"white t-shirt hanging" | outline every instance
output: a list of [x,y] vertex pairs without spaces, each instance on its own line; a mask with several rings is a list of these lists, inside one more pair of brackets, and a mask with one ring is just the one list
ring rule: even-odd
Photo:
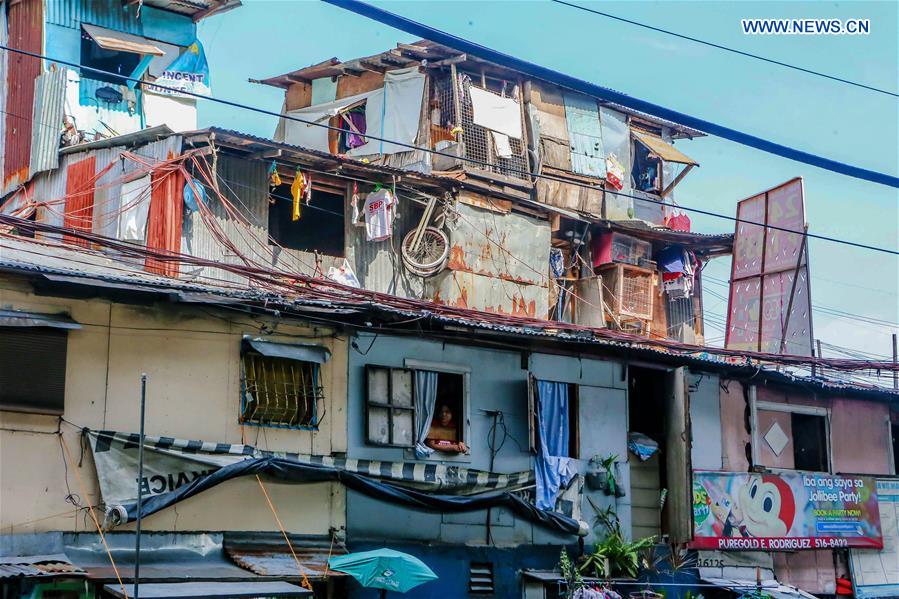
[[368,241],[381,241],[392,236],[392,225],[396,207],[396,201],[390,190],[383,188],[367,195],[363,210],[364,214],[367,237]]

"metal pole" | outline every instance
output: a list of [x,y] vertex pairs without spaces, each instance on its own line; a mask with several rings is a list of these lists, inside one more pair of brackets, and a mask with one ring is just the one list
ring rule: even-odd
[[135,548],[135,559],[133,583],[133,595],[134,599],[139,599],[140,546],[141,542],[141,517],[143,498],[143,476],[144,454],[145,426],[146,385],[147,379],[147,374],[142,372],[141,379],[140,416],[138,458],[138,475],[137,479],[138,485]]
[[[897,351],[897,334],[893,332],[892,337],[892,351],[894,367],[899,361],[899,351]],[[899,373],[894,368],[893,377],[893,386],[894,390],[899,390]]]
[[[823,356],[820,339],[815,339],[815,343],[817,350],[817,358],[823,358]],[[826,374],[822,371],[820,371],[816,372],[822,376],[826,376]]]

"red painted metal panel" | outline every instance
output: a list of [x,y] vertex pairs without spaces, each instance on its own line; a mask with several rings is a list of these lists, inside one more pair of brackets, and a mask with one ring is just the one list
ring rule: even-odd
[[[32,57],[10,52],[8,54],[6,120],[4,145],[5,159],[5,171],[3,175],[3,189],[9,189],[16,184],[28,181],[32,132],[32,114],[34,99],[34,81],[41,71],[41,60]],[[43,0],[21,0],[10,5],[8,21],[9,43],[11,47],[39,54],[42,52],[43,22]]]
[[[161,168],[151,174],[151,200],[148,217],[147,230],[147,248],[161,251],[174,254],[180,253],[182,227],[184,178],[179,170],[169,170]],[[145,271],[176,278],[179,273],[179,264],[177,260],[161,260],[148,257],[145,262]]]
[[[63,225],[64,227],[87,232],[92,231],[93,214],[96,179],[96,157],[93,155],[70,165],[67,170],[66,192]],[[89,248],[89,242],[70,235],[63,235],[64,242]]]

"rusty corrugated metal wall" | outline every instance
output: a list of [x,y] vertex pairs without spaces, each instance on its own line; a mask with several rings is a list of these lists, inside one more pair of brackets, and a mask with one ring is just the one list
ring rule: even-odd
[[[0,112],[0,140],[4,140],[5,144],[6,113],[7,97],[8,93],[7,78],[7,56],[10,52],[0,52]],[[7,23],[6,6],[4,2],[0,2],[0,44],[8,46],[8,32]],[[0,192],[3,188],[5,152],[0,149]]]
[[36,77],[34,88],[34,102],[33,106],[29,173],[32,178],[35,174],[58,167],[59,139],[63,126],[66,85],[66,69],[53,69]]
[[499,213],[459,203],[457,207],[459,215],[457,226],[451,233],[451,250],[447,270],[427,282],[428,296],[435,301],[450,305],[507,314],[546,318],[549,300],[548,285],[550,239],[550,227],[548,222],[515,213]]
[[97,174],[101,173],[111,162],[119,162],[98,178],[95,188],[95,203],[93,231],[98,234],[114,238],[118,233],[119,211],[121,207],[121,183],[125,170],[121,154],[125,149],[124,145],[112,148],[93,150],[96,161]]
[[[94,203],[94,188],[96,180],[96,157],[91,155],[68,166],[67,171],[66,194],[63,223],[63,227],[84,231],[92,231]],[[64,242],[85,247],[90,246],[87,241],[68,235],[63,235]]]
[[[35,80],[41,72],[41,60],[16,53],[8,53],[7,66],[4,148],[4,168],[1,195],[30,179],[29,169],[31,146],[32,114]],[[22,0],[10,5],[8,17],[9,46],[39,54],[43,51],[43,0]]]
[[[412,274],[403,267],[400,251],[400,245],[404,236],[417,226],[421,213],[421,207],[414,203],[403,191],[398,191],[398,217],[394,222],[393,238],[377,242],[368,241],[365,227],[351,223],[352,211],[348,204],[345,232],[347,258],[363,288],[370,290],[392,294],[400,297],[417,298],[424,298],[424,285],[422,279]],[[360,210],[365,200],[365,193],[360,193]],[[349,184],[347,197],[352,197],[352,184]]]

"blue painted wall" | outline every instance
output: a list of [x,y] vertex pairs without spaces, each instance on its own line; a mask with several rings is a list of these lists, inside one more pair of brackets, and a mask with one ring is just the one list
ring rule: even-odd
[[[471,456],[450,459],[445,462],[486,470],[490,468],[490,454],[487,442],[493,418],[483,410],[502,410],[508,437],[496,455],[494,471],[514,472],[533,468],[533,459],[528,450],[527,379],[529,370],[538,378],[589,386],[592,403],[582,401],[581,438],[590,440],[591,451],[625,455],[623,430],[626,426],[626,385],[620,363],[541,354],[526,356],[523,369],[521,352],[481,348],[408,337],[393,337],[363,333],[356,338],[357,349],[350,350],[348,381],[348,457],[392,461],[417,461],[412,450],[372,446],[365,444],[365,365],[404,367],[408,359],[470,368],[470,400],[469,411]],[[483,544],[486,540],[486,511],[443,515],[405,509],[349,492],[347,499],[347,534],[351,542],[383,539],[455,544]],[[491,510],[491,535],[495,544],[561,545],[576,542],[572,537],[562,536],[519,519],[504,509]],[[619,514],[628,531],[630,519],[627,498],[620,498]],[[590,492],[596,503],[603,507],[613,500],[600,492]],[[592,524],[593,511],[584,501],[583,519]],[[588,455],[579,463],[580,471],[586,471]],[[608,414],[610,418],[595,418],[596,414]]]
[[[442,599],[468,597],[468,585],[469,567],[472,562],[493,563],[495,597],[512,598],[521,596],[520,570],[525,569],[553,569],[559,561],[560,548],[547,546],[537,547],[475,547],[435,545],[418,543],[390,543],[391,548],[411,554],[425,562],[440,578],[414,589],[405,595],[388,592],[387,597],[414,597],[418,599]],[[355,599],[374,599],[379,596],[378,591],[362,587],[350,580],[348,597]],[[383,543],[350,543],[350,551],[363,551],[383,547]],[[577,555],[576,545],[569,548],[569,555]]]

